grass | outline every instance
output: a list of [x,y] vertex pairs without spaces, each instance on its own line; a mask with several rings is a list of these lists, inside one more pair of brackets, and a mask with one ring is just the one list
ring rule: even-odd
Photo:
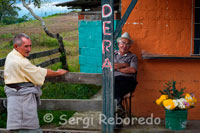
[[1,34],[0,37],[2,39],[12,39],[13,37],[14,36],[10,33],[6,33],[8,34]]
[[88,99],[92,96],[97,93],[100,88],[94,85],[75,84],[65,83],[44,83],[46,84],[42,87],[43,93],[43,94],[41,98],[46,99]]
[[[11,41],[13,37],[16,33],[24,32],[31,36],[32,42],[32,49],[31,53],[49,50],[51,49],[58,48],[58,44],[56,40],[49,37],[44,34],[43,30],[41,30],[40,23],[35,20],[31,21],[18,24],[14,24],[6,26],[1,26],[0,29],[0,58],[6,57],[6,56],[12,49],[12,45]],[[53,31],[62,35],[66,51],[67,61],[69,68],[69,72],[79,72],[80,70],[79,62],[78,45],[78,21],[73,17],[68,16],[64,16],[54,15],[56,16],[44,18],[49,29]],[[74,84],[66,83],[52,83],[46,82],[42,88],[43,94],[40,98],[47,99],[88,99],[99,91],[101,87],[93,85]],[[51,126],[59,126],[59,116],[63,114],[67,115],[67,119],[72,116],[76,112],[72,111],[49,111],[39,110],[38,115],[40,122],[41,127],[50,125]],[[55,54],[53,55],[32,60],[30,61],[34,64],[38,64],[46,60],[52,59],[61,55]],[[6,121],[7,113],[4,109],[4,111],[0,112],[0,128],[6,128]],[[52,113],[55,119],[50,123],[44,123],[43,118],[46,113]],[[57,69],[61,68],[61,62],[46,67],[56,71]],[[4,85],[0,85],[0,98],[5,98],[6,96],[4,92]]]
[[32,41],[32,43],[33,46],[41,46],[52,47],[59,46],[59,45],[56,39],[48,37],[45,33],[41,33],[43,34],[32,34],[30,37],[32,38],[30,39],[35,41]]

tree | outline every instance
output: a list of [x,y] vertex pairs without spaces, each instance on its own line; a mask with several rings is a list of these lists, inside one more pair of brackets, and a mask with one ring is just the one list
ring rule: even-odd
[[21,3],[22,1],[24,7],[28,10],[35,19],[40,21],[43,29],[45,31],[46,35],[50,36],[49,37],[57,39],[58,42],[60,46],[61,54],[62,52],[61,58],[63,70],[64,69],[68,70],[68,67],[66,57],[66,52],[64,48],[64,45],[62,36],[59,35],[59,33],[51,33],[46,26],[45,22],[42,17],[37,16],[29,6],[31,3],[32,1],[33,3],[36,7],[40,7],[42,1],[46,1],[44,0],[21,0]]
[[0,0],[0,23],[11,24],[15,22],[18,16],[18,15],[17,11],[21,9],[13,4],[17,3],[16,2],[16,0]]

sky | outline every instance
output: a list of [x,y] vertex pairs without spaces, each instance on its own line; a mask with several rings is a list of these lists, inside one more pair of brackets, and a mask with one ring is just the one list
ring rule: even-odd
[[[30,6],[33,10],[38,16],[42,17],[50,15],[57,13],[64,13],[72,11],[70,10],[72,9],[67,9],[67,7],[56,7],[55,4],[64,2],[68,1],[72,1],[70,0],[47,0],[50,2],[42,4],[40,8],[33,7],[35,6],[32,3]],[[22,17],[23,15],[27,15],[30,17],[28,18],[33,18],[29,13],[29,11],[24,7],[23,7],[22,3],[18,1],[16,4],[16,6],[20,7],[21,9],[21,11],[18,11],[19,16],[17,17]]]

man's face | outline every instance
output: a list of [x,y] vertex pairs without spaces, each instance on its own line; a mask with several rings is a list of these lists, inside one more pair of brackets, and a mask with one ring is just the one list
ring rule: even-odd
[[22,40],[23,44],[22,42],[22,45],[18,46],[19,45],[14,44],[14,48],[21,54],[25,57],[29,56],[30,50],[31,52],[31,47],[32,45],[31,40],[28,39],[23,37]]
[[131,41],[129,39],[125,38],[121,38],[121,42],[120,40],[118,44],[120,54],[123,54],[121,55],[128,53],[129,49],[131,45]]

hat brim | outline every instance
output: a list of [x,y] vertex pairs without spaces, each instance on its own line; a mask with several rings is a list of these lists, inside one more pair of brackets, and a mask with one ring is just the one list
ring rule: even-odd
[[125,38],[131,41],[131,45],[134,41],[128,38],[124,37],[118,37],[117,40],[118,44],[119,42],[122,38]]

